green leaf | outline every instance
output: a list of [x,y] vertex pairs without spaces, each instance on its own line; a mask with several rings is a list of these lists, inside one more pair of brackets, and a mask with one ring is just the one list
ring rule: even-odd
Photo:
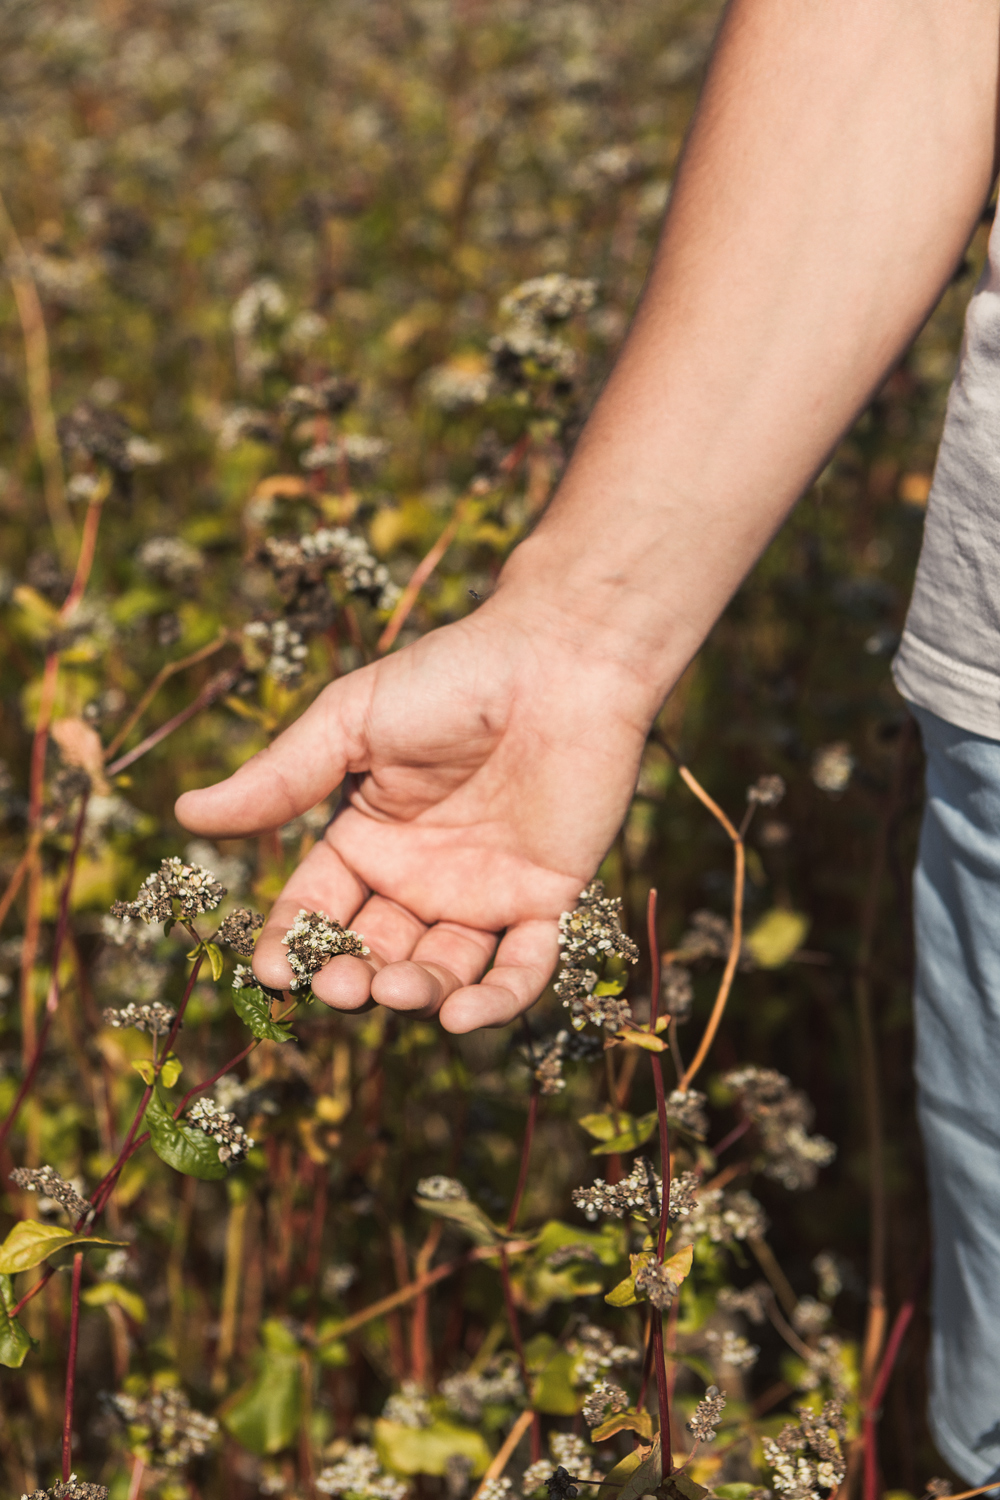
[[614,1307],[624,1307],[636,1305],[640,1299],[637,1293],[635,1283],[638,1272],[647,1264],[655,1259],[655,1251],[642,1251],[637,1254],[630,1255],[631,1272],[629,1276],[617,1284],[605,1297],[605,1302]]
[[[654,1440],[652,1446],[644,1455],[633,1453],[615,1467],[607,1477],[609,1483],[607,1487],[602,1486],[598,1493],[598,1500],[611,1500],[612,1496],[619,1500],[641,1500],[642,1495],[655,1493],[662,1480],[662,1464],[659,1435]],[[628,1470],[622,1473],[629,1461],[637,1458],[639,1462],[630,1464]],[[610,1489],[611,1482],[620,1484],[622,1488]]]
[[755,1493],[757,1486],[747,1482],[733,1482],[714,1487],[712,1493],[719,1500],[750,1500],[751,1495]]
[[10,1275],[33,1268],[57,1251],[71,1245],[118,1246],[124,1243],[75,1233],[71,1230],[26,1219],[15,1224],[0,1248],[0,1273]]
[[374,1426],[375,1449],[383,1466],[397,1473],[407,1475],[423,1474],[440,1476],[445,1475],[449,1459],[460,1455],[471,1462],[473,1475],[478,1477],[486,1470],[492,1455],[480,1431],[439,1417],[425,1428],[414,1428],[382,1418],[376,1420]]
[[139,1075],[148,1087],[151,1087],[155,1078],[155,1066],[151,1059],[146,1058],[132,1061],[132,1065],[134,1069]]
[[4,1275],[0,1277],[0,1365],[10,1368],[19,1368],[23,1363],[34,1342],[11,1314],[10,1310],[15,1304],[10,1276]]
[[219,1413],[223,1426],[240,1443],[251,1452],[262,1456],[277,1453],[294,1441],[300,1425],[302,1410],[302,1355],[293,1337],[279,1321],[271,1318],[261,1328],[265,1348],[258,1356],[259,1369],[256,1377],[225,1403]]
[[[543,1228],[534,1249],[514,1273],[513,1280],[520,1300],[528,1312],[540,1313],[555,1300],[574,1300],[580,1296],[596,1295],[604,1290],[602,1268],[617,1264],[624,1256],[626,1231],[623,1225],[608,1224],[598,1232],[589,1232],[552,1219]],[[555,1252],[578,1249],[579,1258],[556,1265],[549,1265],[549,1258]]]
[[474,1202],[468,1199],[431,1199],[418,1196],[414,1199],[418,1206],[430,1213],[446,1220],[465,1232],[477,1245],[499,1245],[505,1237],[503,1233]]
[[205,945],[205,951],[210,963],[213,980],[217,982],[222,976],[224,964],[223,954],[220,947],[215,942],[210,942]]
[[[689,1475],[679,1471],[670,1476],[664,1481],[661,1491],[670,1500],[702,1500],[710,1494],[709,1490],[692,1479]],[[752,1491],[754,1487],[750,1486],[739,1486],[739,1488],[746,1488]],[[715,1490],[714,1495],[721,1492]]]
[[183,1070],[183,1065],[174,1053],[170,1053],[162,1065],[160,1071],[160,1081],[165,1088],[171,1088],[175,1085]]
[[627,1127],[618,1134],[613,1135],[591,1150],[591,1155],[597,1155],[628,1152],[636,1149],[650,1139],[657,1127],[657,1115],[654,1111],[637,1119],[631,1118]]
[[667,1049],[668,1043],[659,1036],[646,1030],[635,1028],[630,1028],[615,1033],[615,1039],[627,1045],[634,1046],[653,1053],[661,1053]]
[[597,1500],[616,1500],[624,1486],[643,1463],[643,1453],[650,1451],[636,1448],[614,1466],[606,1477],[608,1483],[601,1486],[597,1493]]
[[535,1410],[551,1415],[572,1416],[578,1411],[582,1401],[582,1393],[577,1391],[572,1384],[574,1357],[567,1351],[558,1349],[541,1371],[534,1382],[532,1392],[532,1405]]
[[592,1430],[590,1436],[592,1443],[603,1442],[621,1431],[628,1430],[634,1431],[648,1442],[653,1441],[652,1418],[648,1412],[637,1412],[633,1410],[627,1410],[614,1415]]
[[154,1088],[145,1115],[145,1122],[150,1134],[153,1149],[160,1158],[178,1171],[202,1180],[221,1180],[227,1176],[227,1166],[219,1159],[218,1146],[214,1139],[197,1128],[174,1120],[163,1102],[158,1088]]
[[578,1119],[578,1124],[588,1132],[591,1136],[600,1141],[606,1141],[612,1138],[619,1130],[623,1122],[630,1122],[635,1118],[622,1110],[614,1116],[606,1112],[592,1113]]
[[759,967],[766,969],[776,969],[786,964],[801,946],[808,932],[810,924],[809,918],[802,914],[782,908],[772,908],[760,918],[745,938],[745,945]]
[[626,982],[625,978],[614,978],[607,980],[603,980],[595,984],[592,994],[597,997],[617,996],[624,990]]
[[145,1323],[147,1315],[145,1303],[139,1294],[113,1281],[104,1281],[85,1289],[81,1296],[81,1302],[90,1307],[98,1307],[112,1305],[119,1305],[135,1323],[141,1324]]
[[285,1026],[278,1024],[271,1020],[270,1011],[271,1001],[260,988],[250,987],[243,987],[232,991],[232,1003],[237,1014],[249,1027],[255,1037],[281,1043],[294,1040],[294,1034]]

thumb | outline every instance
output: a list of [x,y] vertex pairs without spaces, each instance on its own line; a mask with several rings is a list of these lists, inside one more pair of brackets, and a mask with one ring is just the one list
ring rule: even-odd
[[341,783],[347,771],[366,768],[365,705],[370,694],[371,670],[360,670],[326,687],[305,713],[266,748],[251,758],[231,776],[214,786],[182,794],[175,806],[175,815],[183,828],[209,838],[236,837],[274,829],[312,807]]

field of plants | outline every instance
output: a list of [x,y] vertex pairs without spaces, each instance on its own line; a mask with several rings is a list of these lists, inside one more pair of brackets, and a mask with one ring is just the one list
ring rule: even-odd
[[259,839],[194,841],[172,817],[176,795],[226,776],[298,717],[326,683],[475,610],[550,495],[638,299],[720,8],[711,0],[10,0],[0,8],[0,921],[0,1493],[72,1500],[315,1500],[613,1500],[949,1494],[925,1421],[928,1237],[911,1077],[909,880],[921,802],[920,744],[890,679],[966,297],[985,249],[985,223],[939,309],[745,584],[657,719],[625,826],[564,927],[560,973],[521,1024],[459,1036],[380,1008],[342,1015],[310,997],[317,967],[358,940],[320,914],[303,914],[289,938],[298,987],[264,992],[249,972],[258,921],[335,812],[335,798]]

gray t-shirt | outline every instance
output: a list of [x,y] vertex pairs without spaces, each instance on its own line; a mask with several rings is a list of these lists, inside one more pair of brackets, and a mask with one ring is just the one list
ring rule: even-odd
[[990,236],[988,263],[968,307],[959,368],[949,396],[945,426],[929,499],[921,554],[903,638],[893,664],[893,678],[904,697],[959,727],[995,739],[1000,739],[1000,216]]

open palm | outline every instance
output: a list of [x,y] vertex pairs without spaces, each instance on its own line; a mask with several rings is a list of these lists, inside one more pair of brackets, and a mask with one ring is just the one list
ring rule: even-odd
[[305,811],[344,782],[340,808],[323,837],[289,879],[258,941],[253,969],[269,986],[287,987],[292,977],[281,940],[301,907],[325,912],[363,935],[370,957],[337,956],[314,978],[314,993],[333,1007],[355,1010],[371,999],[394,1009],[439,1014],[445,1028],[458,1032],[509,1021],[538,997],[557,961],[557,915],[571,905],[596,869],[626,811],[652,711],[621,668],[491,606],[329,686],[297,722],[225,782],[180,797],[176,813],[183,826],[208,837],[233,837],[274,828]]

